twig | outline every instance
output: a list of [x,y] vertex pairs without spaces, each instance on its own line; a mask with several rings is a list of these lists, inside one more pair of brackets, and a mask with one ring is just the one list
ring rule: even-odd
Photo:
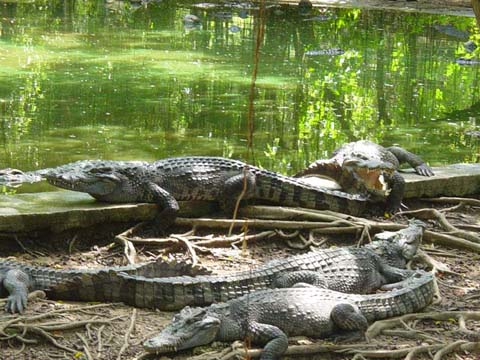
[[438,203],[463,203],[467,205],[478,206],[480,206],[480,200],[473,198],[450,197],[449,197],[441,197],[437,198],[421,198],[420,200],[427,202]]
[[97,347],[97,353],[100,354],[103,350],[102,337],[102,333],[105,327],[105,325],[101,325],[103,326],[100,326],[97,332],[97,342],[98,340]]
[[14,240],[15,240],[20,247],[21,247],[24,252],[29,254],[35,257],[37,257],[37,255],[33,252],[26,248],[20,240],[19,240],[17,235],[13,235]]
[[424,219],[434,219],[438,221],[443,228],[449,232],[448,234],[460,237],[465,239],[476,243],[480,243],[480,237],[474,233],[459,229],[451,224],[443,213],[435,209],[431,208],[425,208],[416,210],[399,212],[394,216],[401,215],[413,215],[419,218]]
[[462,275],[451,270],[450,269],[447,265],[434,259],[424,251],[420,249],[418,249],[414,258],[414,260],[423,262],[424,263],[431,267],[432,270],[431,270],[433,274],[435,274],[439,271],[445,273],[447,273],[452,274],[457,276],[461,276]]
[[83,344],[83,347],[84,353],[88,360],[92,360],[94,359],[91,354],[88,343],[84,336],[79,333],[76,333],[76,334],[80,339]]
[[451,247],[462,249],[466,249],[473,252],[480,253],[480,244],[479,244],[451,235],[439,233],[427,230],[424,232],[423,239],[425,241],[430,242],[446,246]]
[[[236,201],[235,206],[233,211],[232,220],[236,220],[238,212],[241,200],[242,200],[247,190],[248,180],[247,181],[248,170],[247,166],[245,166],[242,172],[243,173],[243,177],[242,188],[241,192],[237,198]],[[233,229],[233,222],[232,224],[229,228],[228,232],[228,236],[231,236]]]
[[124,249],[124,253],[126,257],[129,264],[135,264],[137,255],[136,250],[134,246],[130,240],[126,237],[126,233],[130,231],[130,229],[125,232],[115,236],[115,240],[119,242],[123,245]]
[[[176,218],[175,224],[181,226],[192,226],[214,228],[229,228],[232,223],[234,227],[242,227],[246,225],[257,228],[270,229],[288,229],[292,230],[305,229],[317,229],[319,232],[325,227],[331,228],[330,224],[326,225],[325,223],[316,222],[300,221],[271,220],[251,219],[234,220],[226,219],[199,218]],[[399,225],[394,225],[397,230],[406,227]],[[354,228],[352,229],[356,231],[358,229]],[[343,227],[338,229],[344,229]]]
[[416,313],[408,314],[398,317],[374,322],[367,330],[365,335],[367,339],[372,339],[379,335],[384,329],[389,329],[412,320],[430,319],[444,321],[448,321],[452,318],[458,318],[463,315],[464,319],[475,320],[480,320],[480,311],[446,311],[444,312]]
[[454,342],[447,345],[436,352],[434,358],[433,356],[433,360],[440,360],[444,357],[443,356],[452,352],[464,345],[468,344],[468,342],[464,340],[459,340]]
[[128,348],[129,344],[129,339],[132,332],[135,326],[136,319],[137,313],[137,309],[133,309],[131,317],[131,319],[129,327],[126,332],[124,338],[124,342],[118,354],[117,359],[117,360],[121,360],[121,357],[124,351]]
[[[285,229],[296,230],[301,229],[314,231],[315,233],[330,234],[356,234],[360,228],[354,225],[347,227],[325,227],[325,224],[320,222],[298,221],[274,220],[268,220],[250,219],[248,220],[237,220],[233,221],[234,226],[241,227],[247,224],[251,227],[255,227],[261,229]],[[472,251],[480,253],[480,244],[451,235],[438,233],[431,231],[425,231],[424,236],[424,240],[448,246]],[[175,223],[180,226],[192,226],[212,228],[228,228],[232,225],[232,220],[222,219],[200,218],[193,219],[189,218],[177,218]],[[370,228],[373,232],[384,231],[395,231],[406,228],[408,226],[394,223],[379,222],[363,219],[362,225],[369,224]]]
[[59,343],[49,334],[44,330],[40,328],[33,326],[29,326],[28,329],[30,331],[40,335],[50,342],[51,343],[56,347],[71,353],[76,353],[76,350],[73,349],[63,345]]
[[78,233],[74,235],[72,239],[69,243],[68,246],[68,254],[72,254],[74,245],[78,237]]
[[178,235],[171,235],[172,238],[178,240],[184,244],[187,248],[192,260],[192,266],[196,266],[198,263],[198,258],[197,256],[194,248],[190,242],[186,237]]
[[[335,345],[311,344],[309,345],[293,345],[289,346],[284,355],[289,356],[301,355],[306,356],[314,354],[334,352],[335,353],[345,353],[346,351],[350,352],[359,348],[360,347],[373,347],[376,345],[366,344]],[[226,360],[233,359],[237,356],[244,358],[248,357],[251,358],[257,358],[261,355],[262,349],[248,349],[246,352],[242,343],[237,341],[238,342],[233,343],[231,347],[223,350],[219,353],[209,353],[191,357],[190,360],[208,360],[215,359]]]

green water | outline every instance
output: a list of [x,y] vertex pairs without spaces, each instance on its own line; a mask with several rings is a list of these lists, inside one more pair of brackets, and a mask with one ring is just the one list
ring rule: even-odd
[[[259,20],[256,9],[242,11],[235,7],[206,10],[193,7],[189,2],[165,1],[135,8],[124,2],[112,2],[107,9],[104,1],[58,1],[0,2],[0,168],[11,167],[27,170],[53,166],[81,159],[129,159],[148,160],[181,155],[215,155],[242,159],[281,172],[292,173],[314,159],[327,156],[334,148],[347,141],[369,139],[385,145],[398,144],[420,155],[433,165],[477,160],[479,141],[464,132],[476,129],[480,110],[480,66],[461,66],[454,60],[467,54],[462,45],[466,41],[437,31],[433,25],[450,24],[463,31],[476,32],[474,18],[344,9],[316,9],[309,16],[299,16],[297,8],[268,8],[265,20],[265,33],[259,56],[258,80],[255,86],[253,156],[247,152],[247,123],[255,41]],[[202,22],[202,29],[185,29],[182,18],[191,13],[198,15]],[[339,55],[309,55],[309,51],[339,48],[345,52]],[[322,14],[327,18],[320,21],[308,19]],[[226,12],[232,15],[228,20],[217,15]]]

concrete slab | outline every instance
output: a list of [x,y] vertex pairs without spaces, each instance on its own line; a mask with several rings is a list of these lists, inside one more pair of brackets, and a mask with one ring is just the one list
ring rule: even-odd
[[[85,228],[104,223],[119,223],[138,222],[152,219],[158,210],[154,204],[111,204],[98,202],[89,195],[84,193],[69,191],[20,194],[16,195],[0,195],[0,232],[27,232],[45,230],[57,233],[74,228]],[[180,203],[180,216],[188,217],[205,215],[213,212],[217,209],[214,203],[189,201]]]
[[417,175],[411,169],[402,171],[402,175],[404,176],[406,181],[405,198],[426,197],[449,196],[465,196],[480,193],[480,164],[453,164],[441,167],[432,167],[436,176],[430,177],[425,177]]
[[[98,202],[87,194],[69,191],[50,192],[21,194],[13,195],[0,195],[0,233],[6,234],[19,233],[28,233],[41,230],[57,233],[71,229],[92,227],[107,223],[125,223],[138,222],[152,219],[158,210],[154,204],[111,204]],[[464,196],[480,193],[480,164],[455,164],[442,167],[434,167],[435,177],[424,177],[417,175],[411,170],[406,170],[403,174],[406,179],[406,198],[446,196]],[[219,209],[216,204],[209,202],[180,202],[181,216],[188,217],[210,215]],[[322,186],[326,185],[325,181],[321,181]]]

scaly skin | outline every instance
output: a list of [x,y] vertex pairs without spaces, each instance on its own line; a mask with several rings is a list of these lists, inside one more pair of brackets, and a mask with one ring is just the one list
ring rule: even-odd
[[363,140],[355,142],[348,143],[335,150],[329,159],[316,161],[294,176],[297,177],[315,174],[325,175],[334,179],[341,185],[342,189],[350,193],[367,194],[372,201],[386,201],[386,210],[391,213],[397,211],[400,207],[404,192],[405,183],[403,178],[397,171],[401,163],[406,162],[415,169],[416,173],[423,176],[434,176],[433,172],[420,157],[399,147],[391,147],[385,148],[373,142]]
[[306,336],[316,338],[323,338],[345,330],[351,333],[362,333],[368,328],[368,322],[418,311],[432,303],[434,292],[434,279],[432,274],[419,270],[405,281],[402,288],[379,294],[367,295],[345,294],[331,290],[321,289],[307,285],[283,289],[260,290],[225,303],[212,305],[207,308],[185,308],[156,336],[145,341],[144,348],[147,352],[160,354],[187,349],[217,341],[228,342],[249,338],[254,343],[265,345],[260,358],[264,360],[273,360],[281,356],[288,349],[288,336]]
[[[104,292],[110,294],[119,282],[115,282],[117,273],[154,277],[165,276],[175,276],[181,274],[188,274],[192,275],[205,274],[205,270],[194,268],[188,264],[179,264],[160,261],[123,266],[93,269],[83,268],[62,270],[38,266],[34,266],[7,259],[0,261],[0,296],[6,290],[9,294],[5,308],[8,312],[23,312],[27,305],[27,295],[29,291],[38,290],[44,290],[55,297],[55,293],[59,293],[57,298],[68,300],[98,301],[105,297]],[[65,288],[70,290],[66,293],[60,292]],[[107,280],[113,281],[110,285]],[[121,301],[119,298],[113,301]]]
[[68,174],[78,170],[79,173],[84,172],[94,171],[95,168],[108,168],[112,169],[119,168],[123,168],[139,166],[148,166],[148,162],[136,161],[123,161],[101,160],[83,160],[71,163],[70,163],[53,168],[39,169],[39,170],[23,172],[21,170],[9,168],[4,169],[0,169],[0,185],[4,185],[10,187],[14,187],[19,186],[24,183],[31,183],[40,182],[46,179],[49,174],[53,176],[56,174]]
[[166,310],[177,310],[187,305],[208,305],[214,302],[225,301],[256,290],[274,287],[287,287],[301,282],[345,292],[370,293],[387,284],[401,281],[412,272],[403,269],[408,261],[415,255],[423,234],[424,224],[415,220],[408,228],[395,232],[376,234],[383,239],[360,248],[353,247],[328,249],[273,261],[250,271],[239,272],[227,275],[202,275],[200,271],[188,265],[167,263],[160,260],[156,262],[132,266],[98,269],[60,270],[31,266],[7,260],[0,262],[0,282],[10,292],[10,298],[6,308],[9,312],[21,311],[25,308],[27,291],[38,289],[46,290],[49,298],[69,300],[123,302],[138,307],[160,308]]
[[216,302],[222,302],[259,290],[278,287],[289,287],[299,283],[306,283],[347,293],[370,293],[387,284],[399,282],[412,273],[411,271],[402,269],[415,254],[421,240],[425,224],[415,221],[407,228],[383,237],[384,241],[376,241],[361,248],[351,247],[326,249],[272,261],[252,270],[222,275],[217,275],[152,278],[119,273],[118,277],[122,279],[122,292],[125,296],[121,301],[137,307],[159,308],[165,310],[177,310],[189,305],[204,306]]
[[[248,199],[272,202],[286,206],[297,206],[316,209],[327,209],[357,215],[361,214],[366,210],[367,200],[365,196],[348,194],[343,192],[307,185],[296,179],[248,165],[240,161],[216,157],[180,157],[160,160],[152,163],[139,162],[95,161],[81,161],[42,171],[40,175],[36,171],[34,178],[43,177],[50,183],[61,188],[88,193],[98,200],[113,203],[148,202],[157,203],[162,210],[156,218],[156,225],[164,228],[174,221],[179,208],[178,200],[205,200],[218,201],[226,212],[232,213],[237,199],[242,192],[245,181],[246,189],[243,199]],[[16,175],[17,182],[23,180]]]

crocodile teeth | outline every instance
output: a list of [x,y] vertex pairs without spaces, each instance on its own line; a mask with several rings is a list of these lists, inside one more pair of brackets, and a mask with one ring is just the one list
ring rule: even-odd
[[391,190],[388,185],[382,173],[378,178],[378,180],[382,186],[382,189],[388,197],[389,193],[390,195]]

